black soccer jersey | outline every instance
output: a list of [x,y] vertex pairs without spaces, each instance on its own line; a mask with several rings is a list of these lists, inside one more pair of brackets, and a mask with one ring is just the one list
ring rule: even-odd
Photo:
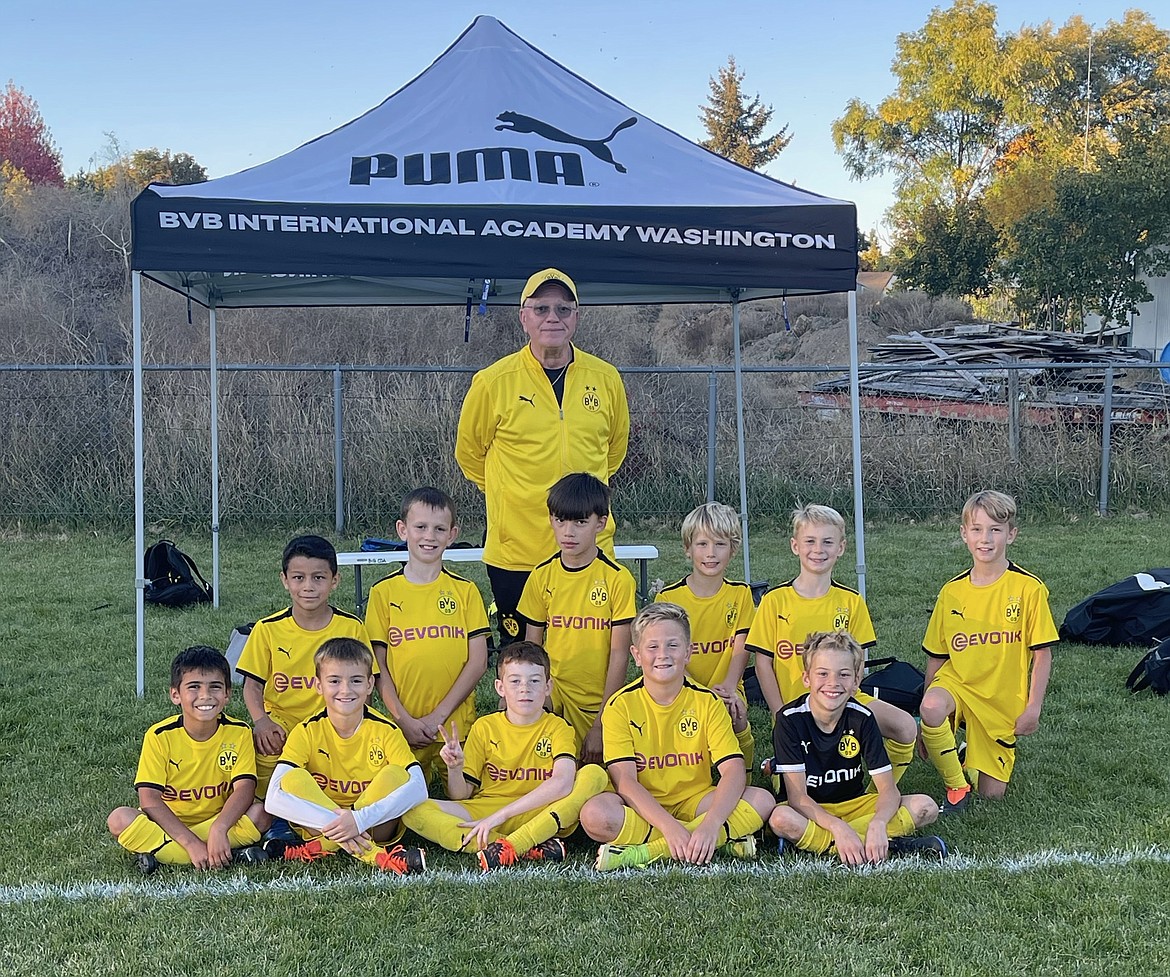
[[855,799],[865,792],[864,769],[872,775],[892,770],[876,720],[867,708],[851,699],[833,730],[827,733],[820,729],[808,705],[808,695],[805,694],[779,711],[773,734],[778,773],[804,773],[808,797],[818,804],[833,804]]

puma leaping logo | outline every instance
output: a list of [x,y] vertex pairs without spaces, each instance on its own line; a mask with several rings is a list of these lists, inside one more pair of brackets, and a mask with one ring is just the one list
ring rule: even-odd
[[326,751],[322,749],[318,749],[317,752],[320,755],[324,756],[327,760],[330,759],[330,754]]
[[965,621],[964,611],[952,608],[950,613],[953,615],[958,616]]
[[528,402],[531,406],[535,406],[534,401],[534,397],[526,397],[523,395],[518,395],[520,401]]
[[291,652],[283,647],[278,646],[278,651],[286,656],[286,658],[291,659]]
[[575,136],[547,123],[529,116],[510,111],[500,112],[497,118],[503,124],[497,125],[494,129],[523,133],[535,133],[551,141],[579,145],[600,160],[613,165],[619,173],[627,173],[627,168],[614,160],[608,144],[620,131],[636,124],[638,118],[632,117],[618,124],[605,139],[588,139]]
[[640,725],[631,720],[629,722],[630,726],[638,731],[640,735],[644,735],[643,729],[644,723]]
[[398,610],[402,612],[402,608],[400,604],[393,602],[388,602],[389,606]]
[[173,759],[169,759],[168,762],[169,764],[174,766],[177,771],[180,770],[180,762]]
[[785,615],[777,614],[777,619],[789,623],[789,618]]

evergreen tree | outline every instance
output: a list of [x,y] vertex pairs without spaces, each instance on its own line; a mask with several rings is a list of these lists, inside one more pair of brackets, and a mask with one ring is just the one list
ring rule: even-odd
[[787,124],[771,135],[764,135],[764,130],[771,121],[774,111],[772,107],[763,105],[758,93],[749,99],[742,90],[744,72],[739,70],[732,55],[725,66],[720,68],[717,75],[709,80],[710,94],[707,105],[701,106],[701,120],[710,137],[699,144],[726,158],[749,168],[758,170],[777,157],[791,140]]

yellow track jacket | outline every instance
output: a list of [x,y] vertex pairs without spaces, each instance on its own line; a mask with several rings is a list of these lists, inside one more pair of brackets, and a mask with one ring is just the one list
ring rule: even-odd
[[[575,348],[565,376],[563,405],[559,405],[542,366],[527,346],[476,373],[462,407],[454,455],[464,474],[486,494],[487,528],[484,563],[509,570],[530,570],[557,551],[548,516],[547,490],[566,473],[588,472],[608,483],[625,458],[629,434],[629,409],[624,388],[617,370],[604,360]],[[612,554],[614,523],[612,516],[597,542]]]

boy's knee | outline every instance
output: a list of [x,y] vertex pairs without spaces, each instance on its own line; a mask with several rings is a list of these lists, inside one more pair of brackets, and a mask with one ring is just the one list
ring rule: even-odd
[[261,834],[265,832],[271,827],[273,819],[271,815],[264,809],[263,801],[257,801],[246,811],[246,816]]
[[609,786],[610,781],[607,772],[599,764],[587,764],[579,769],[576,775],[576,786],[585,790],[594,796],[604,793]]
[[107,818],[107,826],[112,835],[116,838],[122,834],[137,818],[141,812],[137,809],[126,807],[120,807],[113,810]]
[[775,835],[791,840],[798,840],[804,831],[806,820],[787,804],[777,804],[768,819],[768,825]]
[[902,798],[902,804],[909,812],[916,828],[920,828],[933,822],[938,818],[940,811],[938,803],[928,795],[917,794],[913,795],[907,795]]
[[920,715],[924,724],[929,726],[936,727],[941,725],[948,720],[950,713],[948,698],[945,694],[937,690],[928,690],[923,699],[920,708]]
[[600,842],[609,842],[618,836],[624,823],[625,815],[625,807],[619,795],[605,793],[593,797],[582,807],[579,817],[579,822],[591,839]]
[[767,821],[771,813],[776,807],[775,797],[769,791],[756,787],[747,787],[742,798],[750,804],[763,821]]
[[1007,782],[996,779],[980,771],[978,778],[977,785],[977,792],[981,797],[993,800],[1000,800],[1005,796],[1007,787]]

